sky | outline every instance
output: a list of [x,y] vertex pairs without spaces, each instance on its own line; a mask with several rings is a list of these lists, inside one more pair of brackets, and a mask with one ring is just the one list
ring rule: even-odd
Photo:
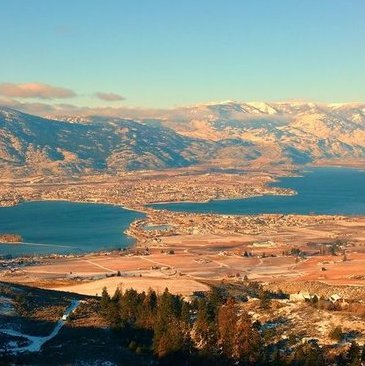
[[319,102],[365,102],[365,0],[61,0],[0,0],[0,103],[18,106],[32,105],[40,109],[71,109],[75,106],[87,108],[173,108],[177,106],[224,100],[251,101],[272,101],[305,100]]

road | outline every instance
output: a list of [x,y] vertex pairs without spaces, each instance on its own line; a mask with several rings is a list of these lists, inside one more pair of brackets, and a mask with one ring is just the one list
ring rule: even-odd
[[[47,336],[42,337],[40,336],[35,336],[27,335],[17,331],[10,329],[0,329],[0,332],[11,336],[18,337],[26,338],[30,342],[27,346],[19,347],[13,347],[9,350],[14,353],[25,352],[39,352],[44,344],[55,337],[63,327],[65,323],[61,318],[56,324],[52,332]],[[66,310],[64,314],[68,316],[70,313],[76,309],[80,302],[79,300],[72,300],[70,306]]]

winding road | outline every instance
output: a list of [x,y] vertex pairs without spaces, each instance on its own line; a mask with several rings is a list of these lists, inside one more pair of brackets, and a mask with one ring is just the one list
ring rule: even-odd
[[[56,324],[52,332],[47,336],[42,337],[40,336],[35,336],[27,335],[17,331],[10,329],[0,329],[0,332],[14,337],[20,337],[28,339],[30,342],[27,346],[19,347],[13,347],[9,350],[14,353],[29,352],[39,352],[44,344],[55,337],[63,327],[66,322],[61,318]],[[64,314],[68,317],[68,315],[74,311],[81,301],[78,300],[72,300],[70,306],[66,310]]]

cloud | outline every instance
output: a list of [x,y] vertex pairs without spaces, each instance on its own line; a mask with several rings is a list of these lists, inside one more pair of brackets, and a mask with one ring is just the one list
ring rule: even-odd
[[121,101],[126,99],[124,97],[120,95],[115,93],[110,93],[98,92],[94,95],[99,99],[106,101],[112,101],[110,102],[117,101]]
[[21,83],[17,84],[13,83],[0,83],[0,95],[4,97],[16,98],[28,98],[51,99],[71,98],[76,96],[76,93],[70,89],[48,85],[48,84],[33,82],[35,83]]
[[160,109],[132,108],[130,107],[110,107],[112,106],[93,107],[79,106],[71,104],[59,103],[55,103],[51,104],[39,102],[25,102],[7,98],[2,98],[0,94],[0,106],[5,106],[27,113],[51,118],[53,117],[82,116],[80,117],[96,116],[115,117],[131,119],[158,118],[165,115],[166,110]]

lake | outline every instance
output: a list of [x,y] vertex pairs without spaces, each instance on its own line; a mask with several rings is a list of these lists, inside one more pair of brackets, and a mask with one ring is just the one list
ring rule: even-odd
[[174,211],[204,213],[214,213],[230,215],[240,215],[270,213],[295,214],[322,214],[365,215],[365,172],[360,170],[345,168],[314,168],[302,173],[300,177],[288,177],[282,178],[273,185],[285,188],[293,188],[298,194],[294,196],[269,196],[255,197],[246,199],[216,200],[204,203],[179,203],[159,204],[153,206],[157,208],[173,210]]
[[[9,255],[13,256],[57,253],[61,254],[76,253],[122,248],[133,244],[133,239],[122,233],[133,220],[144,217],[143,213],[127,210],[117,206],[100,204],[77,203],[62,201],[23,202],[19,206],[0,208],[0,233],[11,233],[20,234],[26,244],[0,244],[0,256]],[[205,203],[177,203],[152,205],[159,208],[187,212],[229,214],[252,214],[271,213],[294,214],[328,214],[365,215],[365,171],[343,168],[315,168],[305,172],[299,177],[284,177],[273,185],[296,190],[298,194],[294,196],[265,196],[246,199],[218,200]]]
[[23,238],[24,244],[0,244],[0,256],[9,255],[13,256],[56,253],[62,254],[88,252],[98,250],[123,248],[133,244],[133,240],[122,232],[128,228],[129,224],[136,219],[145,216],[138,212],[128,210],[117,206],[101,204],[78,203],[63,201],[38,201],[23,203],[17,206],[0,208],[0,233],[11,233],[20,234]]

